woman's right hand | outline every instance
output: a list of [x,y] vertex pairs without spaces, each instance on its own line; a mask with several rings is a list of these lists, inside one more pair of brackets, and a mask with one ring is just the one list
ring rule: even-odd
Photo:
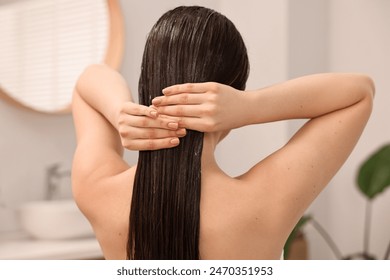
[[176,85],[163,89],[164,96],[157,97],[153,99],[152,104],[157,108],[158,113],[178,118],[180,127],[205,132],[209,132],[232,129],[245,125],[245,105],[244,92],[233,88],[229,86],[213,82],[208,82],[204,83],[192,83]]
[[122,104],[117,117],[117,124],[116,126],[120,136],[123,148],[139,151],[144,150],[153,150],[176,147],[180,143],[179,138],[186,135],[186,130],[183,128],[179,128],[178,121],[172,118],[157,113],[157,109],[152,106],[148,107],[131,102],[127,102]]

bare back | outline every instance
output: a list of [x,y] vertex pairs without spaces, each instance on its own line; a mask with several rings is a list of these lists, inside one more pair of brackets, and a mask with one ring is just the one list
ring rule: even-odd
[[[267,195],[264,191],[264,199],[259,201],[253,198],[259,191],[253,192],[253,188],[242,180],[229,177],[222,172],[215,172],[202,178],[200,214],[201,219],[200,228],[200,254],[202,259],[279,259],[288,229],[282,230],[282,221],[279,226],[275,224],[275,219],[280,221],[284,219],[276,219],[275,214],[276,205],[272,205],[267,202]],[[106,195],[103,202],[97,205],[92,214],[86,213],[92,224],[98,240],[107,259],[124,259],[126,255],[127,236],[132,187],[136,167],[132,167],[118,176],[122,182],[111,189],[114,194]],[[92,200],[88,208],[93,206]]]

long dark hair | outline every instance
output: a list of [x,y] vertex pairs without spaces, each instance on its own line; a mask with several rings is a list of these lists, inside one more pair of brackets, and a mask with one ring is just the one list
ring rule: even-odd
[[[182,138],[179,146],[174,148],[154,151],[144,151],[140,152],[133,190],[129,224],[127,255],[128,259],[199,259],[199,236],[201,181],[201,160],[203,145],[203,132],[188,130],[186,137]],[[191,7],[179,7],[164,14],[153,27],[148,37],[144,52],[139,83],[139,103],[145,105],[150,105],[152,99],[162,94],[162,89],[173,84],[212,81],[230,85],[238,89],[244,89],[249,71],[249,65],[246,48],[240,34],[230,20],[215,11],[201,7],[193,6]]]

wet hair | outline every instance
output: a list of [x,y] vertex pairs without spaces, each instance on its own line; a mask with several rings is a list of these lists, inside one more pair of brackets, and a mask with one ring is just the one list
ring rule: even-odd
[[[180,145],[174,148],[154,151],[140,151],[133,190],[129,222],[127,253],[128,259],[200,259],[199,246],[200,224],[201,168],[201,160],[203,145],[203,132],[187,130],[187,135],[181,139]],[[162,89],[171,85],[183,83],[207,82],[211,81],[229,85],[238,89],[245,89],[249,71],[247,51],[241,36],[231,21],[216,11],[198,6],[179,7],[165,13],[156,23],[149,34],[144,52],[139,83],[139,103],[145,105],[150,105],[153,98],[162,95]]]

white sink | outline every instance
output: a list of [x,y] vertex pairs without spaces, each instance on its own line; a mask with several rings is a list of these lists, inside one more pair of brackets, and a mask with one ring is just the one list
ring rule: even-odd
[[35,201],[26,203],[20,206],[20,212],[19,210],[21,226],[28,234],[37,239],[49,239],[54,240],[69,239],[84,238],[94,236],[93,230],[87,220],[80,211],[73,200],[54,200],[52,201]]

